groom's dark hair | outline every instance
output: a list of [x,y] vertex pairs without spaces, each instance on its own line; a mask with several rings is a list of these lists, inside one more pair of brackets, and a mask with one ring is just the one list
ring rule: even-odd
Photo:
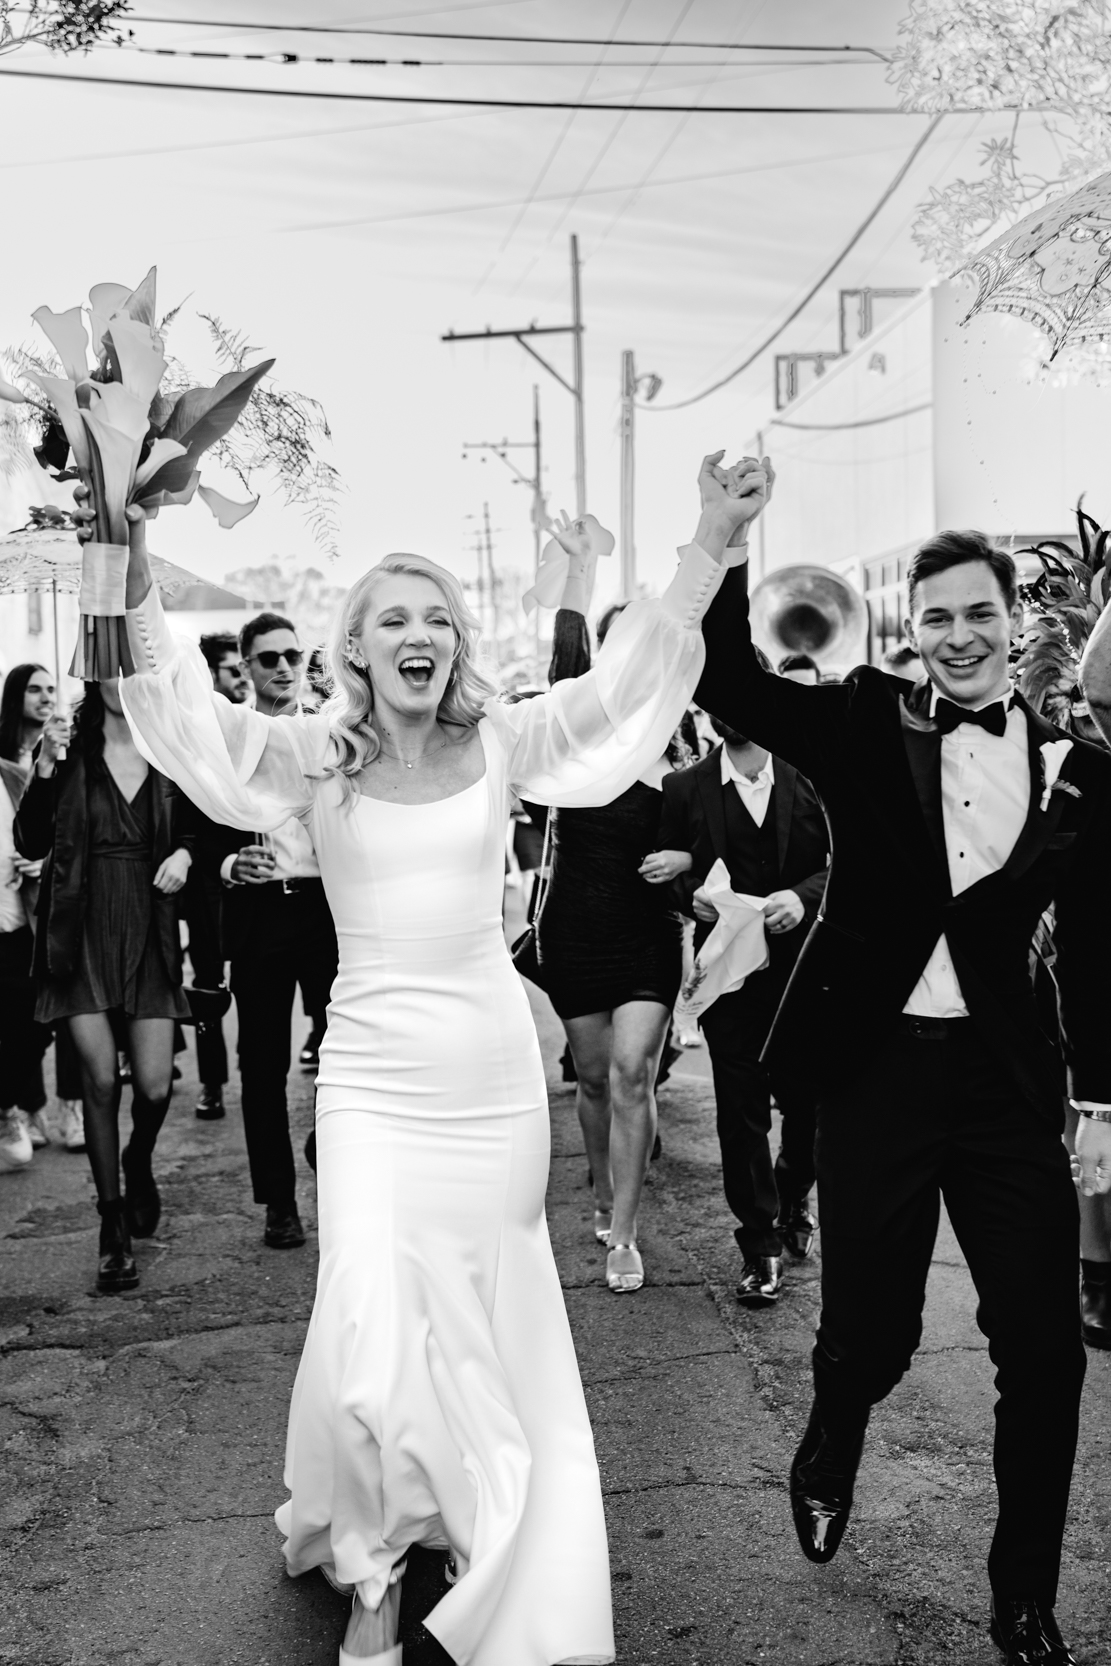
[[974,562],[982,562],[990,567],[1009,609],[1014,607],[1018,596],[1017,566],[1010,555],[994,546],[983,532],[946,530],[939,533],[925,542],[911,559],[907,574],[908,596],[908,612],[913,613],[915,593],[921,581],[956,566]]

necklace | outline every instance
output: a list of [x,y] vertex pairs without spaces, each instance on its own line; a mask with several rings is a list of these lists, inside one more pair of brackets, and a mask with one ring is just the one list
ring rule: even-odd
[[416,764],[421,764],[430,756],[445,748],[448,743],[446,739],[442,740],[439,747],[432,748],[411,761],[405,758],[399,753],[390,752],[383,744],[380,738],[380,748],[387,756],[403,763],[407,769],[412,770]]

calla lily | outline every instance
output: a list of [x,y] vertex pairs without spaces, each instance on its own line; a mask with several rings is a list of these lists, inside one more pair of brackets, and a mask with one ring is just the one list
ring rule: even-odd
[[98,529],[101,541],[127,545],[128,539],[125,511],[142,438],[135,438],[113,425],[95,410],[86,410],[81,413],[89,435],[95,498],[103,505],[105,524]]
[[146,403],[120,383],[90,383],[79,389],[79,403],[85,404],[82,395],[88,390],[87,409],[97,416],[99,420],[126,435],[140,447],[147,434],[149,424]]
[[237,502],[228,498],[212,488],[201,485],[197,493],[209,508],[223,529],[230,529],[255,510],[259,501],[258,496],[246,503]]
[[89,373],[87,356],[89,339],[81,318],[81,308],[77,306],[57,315],[49,307],[41,306],[31,315],[52,343],[61,361],[66,377],[75,384],[86,379]]
[[131,293],[128,286],[115,283],[102,283],[93,286],[89,293],[93,353],[99,357],[101,352],[103,332],[113,314],[121,308]]
[[166,363],[161,341],[148,325],[136,323],[124,315],[117,314],[112,318],[103,335],[103,342],[109,353],[113,371],[125,388],[141,402],[144,412],[148,412],[152,400],[159,387]]
[[141,490],[166,462],[185,454],[185,447],[175,441],[161,438],[154,441],[146,460],[137,470],[135,474],[133,500],[137,498]]
[[0,398],[14,404],[21,404],[27,402],[26,398],[19,389],[0,378]]
[[78,406],[76,388],[72,382],[63,378],[28,372],[29,378],[39,386],[53,406],[69,443],[77,468],[87,473],[90,467],[90,456],[87,433]]
[[130,293],[120,305],[119,310],[126,312],[130,318],[138,322],[145,323],[153,328],[155,321],[156,291],[156,267],[152,266],[140,285]]

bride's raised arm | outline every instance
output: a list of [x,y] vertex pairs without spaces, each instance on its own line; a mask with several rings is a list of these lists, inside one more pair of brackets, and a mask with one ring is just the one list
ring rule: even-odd
[[[704,459],[699,476],[703,510],[693,541],[681,550],[678,570],[660,600],[631,602],[614,622],[590,672],[556,684],[548,694],[513,705],[491,700],[486,709],[509,754],[509,780],[522,796],[551,806],[578,807],[610,803],[662,756],[701,676],[705,655],[700,621],[722,582],[727,544],[742,540],[745,527],[763,509],[774,476],[767,461],[746,460],[728,472],[720,468],[721,452]],[[589,593],[589,575],[581,571],[588,557],[587,542],[560,528],[556,532],[572,560],[562,606],[578,608],[576,597]]]
[[312,802],[311,779],[321,773],[328,742],[327,720],[312,715],[275,721],[244,705],[234,705],[216,692],[199,648],[172,636],[151,578],[146,546],[144,511],[128,509],[131,554],[126,594],[128,638],[136,673],[120,680],[121,699],[138,747],[151,764],[175,781],[203,812],[217,822],[250,831],[266,831],[307,810]]

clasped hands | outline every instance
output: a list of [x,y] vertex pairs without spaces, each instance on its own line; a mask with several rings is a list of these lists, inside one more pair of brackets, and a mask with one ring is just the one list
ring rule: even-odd
[[725,451],[718,451],[703,458],[698,478],[702,509],[695,540],[713,559],[721,559],[726,547],[743,545],[747,538],[747,527],[764,509],[774,489],[775,471],[768,456],[758,459],[747,456],[728,468],[721,467]]
[[[796,928],[804,919],[804,906],[798,894],[789,888],[771,892],[765,900],[764,916],[766,929],[778,935]],[[706,894],[704,887],[700,887],[693,893],[692,908],[695,918],[704,923],[715,923],[720,912]]]

